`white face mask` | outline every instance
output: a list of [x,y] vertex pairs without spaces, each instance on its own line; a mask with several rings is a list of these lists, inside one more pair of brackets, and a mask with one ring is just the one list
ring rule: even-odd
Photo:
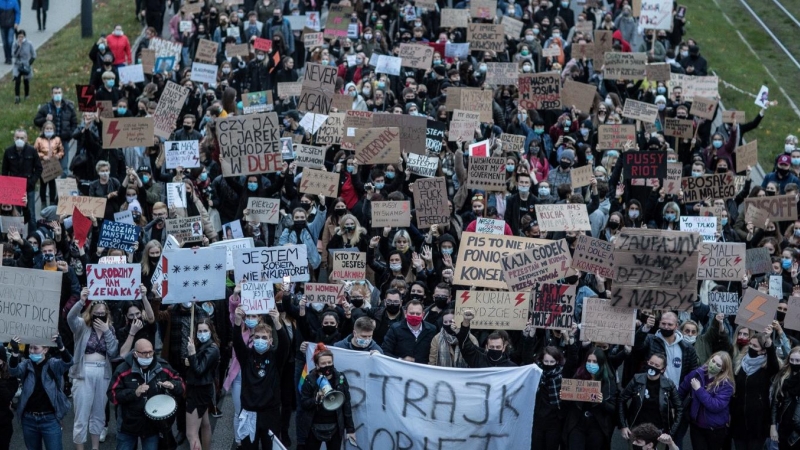
[[785,144],[784,151],[785,149],[785,153],[790,153],[795,150],[795,147],[797,147],[793,144]]
[[103,171],[105,172],[99,172],[98,174],[100,178],[104,179],[108,179],[110,175],[110,172]]
[[25,141],[22,139],[16,139],[15,142],[15,146],[18,148],[23,148],[25,144]]
[[257,55],[257,57],[258,61],[263,61],[265,59],[265,55],[261,54]]

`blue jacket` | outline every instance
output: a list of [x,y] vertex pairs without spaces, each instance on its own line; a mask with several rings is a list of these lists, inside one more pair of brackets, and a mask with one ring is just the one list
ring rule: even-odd
[[297,244],[305,244],[307,248],[308,260],[315,270],[321,265],[321,257],[316,245],[318,237],[321,231],[327,217],[327,211],[324,206],[320,206],[313,222],[309,223],[300,233],[300,241],[298,241],[298,235],[290,227],[283,230],[279,239],[278,245]]
[[[683,399],[683,404],[687,405],[686,396],[690,394],[691,398],[688,414],[684,411],[688,416],[692,424],[704,429],[719,429],[727,426],[730,420],[729,404],[732,398],[734,391],[732,383],[728,381],[724,381],[709,391],[706,387],[710,381],[705,364],[689,373],[680,384],[679,397]],[[691,380],[695,378],[700,381],[701,387],[695,391],[691,388]]]
[[[55,356],[47,357],[45,361],[41,363],[46,365],[42,371],[42,382],[45,390],[55,410],[57,420],[61,421],[72,407],[69,400],[63,391],[63,376],[73,364],[71,353],[65,349],[59,352],[52,346],[47,352]],[[11,356],[8,367],[10,376],[21,378],[22,384],[22,391],[17,408],[17,416],[21,419],[27,403],[35,387],[35,363],[28,359],[20,360],[19,356]]]
[[21,20],[21,13],[18,0],[0,0],[0,10],[15,10],[15,24],[19,25]]
[[800,185],[800,180],[795,175],[790,172],[784,179],[778,179],[777,172],[770,172],[765,175],[762,182],[762,188],[766,188],[767,184],[771,182],[777,183],[779,187],[779,191],[778,195],[782,195],[785,194],[785,188],[788,183],[794,183]]

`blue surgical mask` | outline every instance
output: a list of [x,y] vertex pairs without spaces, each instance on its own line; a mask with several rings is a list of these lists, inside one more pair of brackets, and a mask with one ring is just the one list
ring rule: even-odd
[[204,172],[199,175],[200,182],[201,181],[206,181],[208,177],[208,174]]
[[137,362],[140,366],[141,367],[149,367],[151,363],[152,365],[153,360],[153,356],[148,358],[137,358]]
[[253,342],[253,347],[257,352],[262,354],[266,352],[268,350],[269,346],[268,340],[264,339],[255,339]]
[[105,83],[108,88],[113,88],[115,84],[115,80],[114,79],[110,79],[105,81],[107,82]]
[[668,213],[664,215],[664,219],[669,222],[674,222],[676,219],[676,214],[672,213]]
[[258,183],[256,182],[248,182],[247,185],[249,191],[254,192],[258,189]]
[[246,319],[245,322],[246,327],[250,329],[252,329],[258,324],[258,320],[256,319]]
[[390,180],[395,178],[395,172],[385,172],[385,177]]
[[590,130],[586,128],[582,128],[581,127],[580,132],[584,139],[588,137],[589,133]]
[[586,371],[593,375],[594,375],[599,372],[600,366],[596,363],[587,362],[585,365]]
[[525,122],[527,119],[527,114],[518,113],[517,116],[519,122]]
[[355,338],[356,342],[356,346],[357,346],[361,348],[366,348],[371,345],[372,339],[370,338],[357,338],[359,337]]
[[783,258],[781,261],[781,265],[784,270],[787,270],[791,269],[792,263],[792,259],[790,258]]
[[386,183],[381,182],[379,183],[375,183],[374,186],[376,190],[380,190],[384,188],[385,184]]
[[515,165],[513,164],[506,164],[506,171],[509,172],[513,172],[515,168]]
[[123,115],[125,115],[127,112],[127,108],[123,107],[118,107],[117,110],[118,114]]
[[629,210],[628,212],[629,218],[633,219],[637,219],[639,217],[640,211],[638,210]]
[[541,196],[545,197],[550,195],[550,188],[548,187],[540,187],[538,191],[540,196]]
[[718,149],[722,147],[723,142],[720,140],[716,140],[712,141],[712,144],[715,149]]
[[106,48],[107,47],[103,44],[99,44],[98,46],[98,50],[101,52],[105,52]]
[[437,59],[433,61],[433,64],[437,66],[442,64],[442,60],[438,59]]
[[699,177],[703,175],[703,172],[693,171],[692,172],[692,176],[695,177]]
[[384,89],[385,87],[385,82],[381,81],[380,80],[377,84],[378,88],[380,89]]
[[53,100],[56,102],[61,102],[62,100],[62,94],[56,94],[53,96]]
[[148,183],[150,179],[150,177],[146,175],[143,175],[142,178],[142,182],[144,183]]
[[47,132],[44,132],[45,137],[49,139],[53,137],[54,136],[54,132],[50,131],[45,131]]
[[29,356],[29,358],[32,362],[37,363],[41,362],[44,358],[44,354],[40,354],[30,353]]
[[393,263],[395,264],[390,264],[390,269],[393,271],[400,271],[402,267],[402,264],[401,264]]
[[312,308],[317,312],[321,312],[325,307],[325,303],[319,302],[313,302],[312,304]]
[[721,219],[720,222],[722,226],[726,226],[728,223],[728,219],[729,218],[725,217]]
[[530,186],[518,186],[518,189],[520,193],[528,193],[530,190]]
[[441,248],[441,253],[444,255],[452,255],[453,253],[453,248],[451,247],[449,248]]
[[351,174],[355,173],[355,166],[352,166],[348,165],[347,168],[347,172],[351,173]]
[[564,123],[564,128],[568,128],[570,127],[572,123],[571,120],[565,120]]
[[666,87],[660,86],[658,87],[657,88],[657,93],[660,95],[662,95],[666,93]]
[[796,166],[800,165],[800,158],[791,158],[791,163]]
[[197,335],[198,340],[202,343],[209,341],[211,337],[211,333],[209,332],[198,332]]
[[32,249],[34,253],[38,252],[39,248],[37,245],[31,245]]
[[587,162],[592,162],[593,160],[593,155],[589,154],[590,155],[586,155],[586,158]]

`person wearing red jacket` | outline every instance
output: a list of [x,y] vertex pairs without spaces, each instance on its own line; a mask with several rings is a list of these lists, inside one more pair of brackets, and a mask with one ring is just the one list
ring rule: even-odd
[[114,59],[115,67],[125,66],[133,63],[130,43],[126,35],[125,36],[121,25],[117,24],[112,34],[106,37],[108,48],[113,53]]

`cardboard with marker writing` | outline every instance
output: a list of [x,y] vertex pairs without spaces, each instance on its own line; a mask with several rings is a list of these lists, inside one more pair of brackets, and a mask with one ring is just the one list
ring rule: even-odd
[[741,173],[746,171],[749,165],[752,169],[758,165],[758,140],[752,140],[743,145],[736,148],[735,153],[736,172]]
[[772,270],[770,253],[767,248],[761,247],[748,249],[746,251],[746,270],[753,275],[768,273]]
[[400,132],[398,127],[383,127],[377,128],[356,129],[354,142],[356,153],[356,158],[360,164],[392,164],[397,162],[401,156],[400,141]]
[[694,96],[690,110],[690,114],[694,116],[710,120],[714,118],[716,111],[718,100],[699,96]]
[[704,242],[699,246],[697,278],[701,280],[736,281],[741,281],[746,272],[746,246],[742,243],[714,242]]
[[[454,262],[455,267],[454,284],[497,289],[508,289],[504,273],[504,268],[496,262],[501,261],[505,256],[533,249],[537,245],[544,246],[563,241],[557,241],[509,236],[500,236],[463,232],[459,247],[457,258]],[[544,258],[551,257],[557,257],[563,254],[569,255],[569,251],[562,243],[563,251],[561,247],[555,248],[550,247]],[[544,271],[535,278],[545,278],[540,281],[556,280],[563,277],[558,272],[546,275]],[[525,270],[529,260],[517,258],[509,269],[517,268]],[[534,287],[532,281],[529,287]],[[541,268],[541,264],[535,267]],[[540,252],[536,255],[542,256]]]
[[630,308],[612,305],[612,300],[588,297],[584,299],[581,326],[581,336],[585,339],[595,342],[633,346],[636,327],[636,310]]
[[626,99],[622,115],[624,117],[649,123],[655,123],[658,113],[658,107],[653,104],[638,101],[630,99]]
[[579,110],[585,112],[590,111],[595,99],[597,92],[596,86],[574,81],[568,77],[561,92],[562,104],[568,107],[574,106]]
[[545,245],[538,245],[531,249],[505,255],[501,260],[501,266],[506,284],[511,291],[525,291],[536,288],[539,283],[554,282],[575,272],[571,269],[572,259],[565,238],[557,241],[550,241]]
[[422,178],[415,181],[413,190],[416,222],[419,229],[426,229],[435,224],[444,224],[449,222],[449,211],[445,177],[436,177],[434,178]]
[[769,215],[772,222],[791,221],[798,220],[797,200],[794,194],[783,195],[767,197],[745,198],[745,208],[749,208],[751,205],[766,211]]
[[339,174],[335,173],[330,173],[325,171],[312,169],[305,169],[300,184],[300,192],[305,193],[319,195],[323,195],[327,197],[334,197],[338,194],[339,186]]
[[371,213],[372,227],[376,228],[387,227],[406,227],[410,225],[410,206],[409,201],[375,201],[371,203],[372,208]]
[[486,329],[523,330],[526,325],[530,309],[530,293],[526,292],[491,291],[470,291],[457,291],[455,299],[455,320],[459,325],[463,319],[463,313],[468,310],[473,312],[474,317],[470,324],[471,329]]
[[586,206],[585,204],[552,204],[550,205],[540,204],[535,205],[536,215],[541,231],[587,231],[591,229]]
[[596,381],[564,378],[561,383],[560,398],[563,401],[573,401],[595,403],[602,403],[602,390],[600,381]]
[[743,297],[736,315],[736,324],[756,330],[762,330],[771,325],[776,313],[779,300],[778,298],[762,293],[756,289],[750,288],[745,291]]
[[613,278],[614,272],[614,261],[613,244],[603,240],[593,238],[584,234],[579,234],[575,247],[572,262],[572,267],[581,271],[590,273],[594,273],[606,278]]
[[531,324],[533,328],[555,329],[568,330],[572,327],[575,304],[576,285],[544,283],[532,292],[533,299],[531,311]]

